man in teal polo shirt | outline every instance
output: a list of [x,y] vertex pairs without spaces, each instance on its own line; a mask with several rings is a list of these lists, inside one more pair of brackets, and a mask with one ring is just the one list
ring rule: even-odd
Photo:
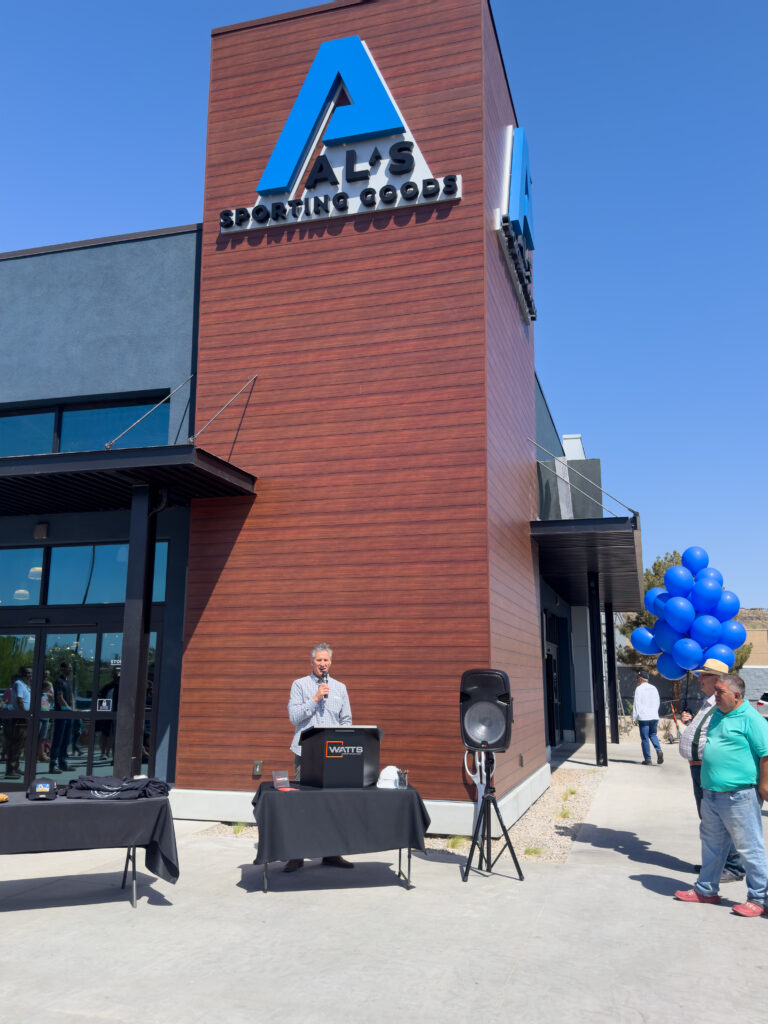
[[768,723],[744,700],[745,682],[737,675],[724,675],[715,684],[715,709],[710,724],[701,767],[702,800],[700,833],[702,844],[702,868],[693,889],[675,892],[675,898],[687,902],[720,904],[718,889],[724,865],[732,842],[746,871],[747,901],[732,908],[739,916],[754,917],[763,914],[768,890],[768,860],[764,842],[760,801],[768,798]]

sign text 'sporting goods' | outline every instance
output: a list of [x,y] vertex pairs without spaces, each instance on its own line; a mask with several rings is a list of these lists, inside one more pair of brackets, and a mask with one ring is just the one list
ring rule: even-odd
[[461,199],[462,179],[457,173],[434,177],[365,43],[357,36],[322,43],[314,60],[257,187],[256,204],[220,211],[219,225],[222,234],[314,222],[322,219]]

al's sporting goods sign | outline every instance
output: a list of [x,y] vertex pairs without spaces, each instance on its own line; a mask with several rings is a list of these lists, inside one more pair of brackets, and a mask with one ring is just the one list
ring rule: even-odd
[[255,205],[222,210],[219,217],[220,231],[225,234],[418,205],[461,199],[462,180],[457,173],[434,177],[365,43],[357,36],[322,42],[257,187],[258,196]]

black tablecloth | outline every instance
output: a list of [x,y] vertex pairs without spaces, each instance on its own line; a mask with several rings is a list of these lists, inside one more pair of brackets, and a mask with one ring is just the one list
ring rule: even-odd
[[146,869],[166,881],[175,883],[179,875],[178,859],[173,819],[168,798],[163,797],[128,800],[70,800],[60,797],[52,801],[29,801],[23,793],[11,793],[7,803],[0,804],[0,854],[14,854],[112,848],[144,847]]
[[277,791],[270,782],[261,784],[253,800],[254,814],[259,830],[258,854],[255,863],[262,864],[272,861],[362,853],[410,847],[424,850],[424,836],[431,819],[416,789],[380,789],[375,787],[350,789],[322,789],[300,786],[294,791]]

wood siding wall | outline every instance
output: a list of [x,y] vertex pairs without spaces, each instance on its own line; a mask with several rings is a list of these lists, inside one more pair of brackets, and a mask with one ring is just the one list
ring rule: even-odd
[[[491,661],[491,573],[507,570],[489,548],[487,417],[491,406],[486,390],[486,260],[483,148],[483,0],[420,2],[388,0],[300,14],[213,35],[202,267],[196,423],[203,424],[256,372],[260,378],[197,442],[260,477],[255,502],[198,501],[193,505],[176,783],[180,786],[250,790],[252,760],[263,759],[265,773],[290,766],[292,730],[286,711],[290,682],[309,670],[309,649],[321,639],[334,646],[333,674],[348,684],[355,720],[383,727],[382,761],[407,767],[424,797],[466,798],[458,723],[458,689],[461,672]],[[434,174],[462,173],[464,198],[458,203],[218,239],[218,210],[253,203],[258,180],[321,41],[354,34],[366,41]],[[532,573],[530,559],[517,538],[506,559],[521,560],[518,576]],[[536,488],[532,467],[514,488]],[[492,524],[510,519],[504,510],[490,513]],[[527,386],[533,403],[532,368]]]
[[488,513],[491,663],[508,672],[514,704],[514,722],[510,749],[498,761],[496,784],[504,793],[546,762],[546,745],[543,682],[536,568],[529,525],[538,513],[535,450],[528,438],[535,438],[535,384],[533,327],[524,323],[495,231],[496,212],[509,181],[505,153],[506,127],[517,124],[489,8],[484,4],[483,39],[484,65],[484,103],[487,405]]

